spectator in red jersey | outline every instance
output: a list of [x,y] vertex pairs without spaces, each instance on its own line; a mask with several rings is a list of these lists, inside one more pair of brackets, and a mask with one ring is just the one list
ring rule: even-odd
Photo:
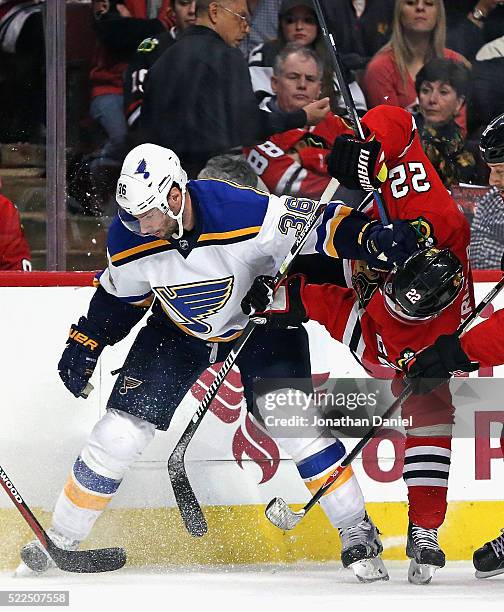
[[[330,181],[325,161],[335,139],[338,135],[352,132],[347,124],[340,118],[329,112],[323,120],[316,126],[293,129],[286,132],[274,134],[266,142],[244,149],[248,162],[272,194],[279,195],[285,194],[315,198],[319,198]],[[292,112],[300,110],[310,102],[319,98],[321,92],[323,65],[318,55],[308,47],[289,43],[276,57],[271,83],[274,96],[263,100],[261,108],[269,111]]]
[[141,41],[150,36],[155,36],[173,25],[168,0],[155,3],[151,0],[125,0],[121,2],[114,0],[93,0],[93,11],[95,27],[98,38],[98,46],[94,65],[90,74],[92,99],[90,109],[91,116],[100,123],[107,134],[108,140],[98,156],[91,164],[92,172],[99,173],[101,167],[120,166],[123,158],[127,129],[123,106],[123,75],[129,61]]
[[[21,225],[18,211],[15,205],[4,195],[0,194],[0,270],[9,270],[32,271],[30,250]],[[2,185],[0,178],[0,190]]]
[[100,215],[112,200],[119,169],[128,147],[126,119],[124,113],[123,76],[128,64],[140,42],[150,36],[155,36],[164,31],[173,24],[168,0],[93,0],[93,10],[94,24],[98,39],[94,66],[90,72],[91,88],[90,116],[99,123],[106,133],[107,139],[102,149],[88,160],[92,193],[96,194],[90,212],[85,214]]
[[170,0],[170,5],[175,17],[175,26],[155,37],[149,37],[141,42],[128,66],[124,76],[124,107],[128,129],[137,129],[144,92],[143,86],[148,72],[151,67],[164,51],[172,45],[186,28],[195,23],[196,19],[196,0]]
[[[419,70],[431,59],[444,57],[468,64],[463,56],[445,47],[446,31],[446,20],[443,0],[397,0],[394,12],[391,40],[375,56],[369,64],[364,77],[364,89],[369,107],[385,104],[399,106],[410,111],[416,103],[415,79]],[[464,108],[456,121],[466,133],[466,114]]]

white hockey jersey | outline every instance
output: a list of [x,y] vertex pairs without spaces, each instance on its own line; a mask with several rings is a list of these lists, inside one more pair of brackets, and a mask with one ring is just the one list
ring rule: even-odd
[[[184,332],[206,341],[229,341],[239,336],[249,319],[242,313],[240,303],[250,287],[255,277],[261,274],[274,275],[293,245],[297,232],[302,229],[318,205],[314,200],[284,196],[280,197],[220,180],[209,179],[188,182],[188,188],[196,218],[195,229],[185,232],[180,240],[162,240],[155,237],[140,237],[130,231],[116,218],[109,229],[108,242],[108,266],[98,279],[106,291],[121,299],[131,303],[143,301],[154,292],[168,318]],[[317,232],[313,230],[303,250],[305,254],[315,253]]]

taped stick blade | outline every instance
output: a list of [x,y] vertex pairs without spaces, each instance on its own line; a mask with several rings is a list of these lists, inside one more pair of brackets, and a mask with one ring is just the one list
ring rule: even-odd
[[280,529],[285,530],[291,530],[298,524],[305,514],[304,509],[297,512],[293,511],[282,498],[277,497],[272,499],[266,508],[265,513],[268,520],[274,525]]

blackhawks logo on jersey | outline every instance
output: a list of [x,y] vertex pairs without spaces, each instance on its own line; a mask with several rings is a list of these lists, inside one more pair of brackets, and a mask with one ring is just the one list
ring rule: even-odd
[[233,288],[234,276],[224,278],[179,285],[154,288],[154,292],[161,301],[165,311],[174,322],[191,334],[208,334],[212,331],[212,327],[205,319],[221,310],[230,298]]
[[402,370],[404,370],[404,367],[407,362],[415,356],[415,352],[410,348],[405,348],[401,353],[400,358],[399,356],[396,360],[397,366]]

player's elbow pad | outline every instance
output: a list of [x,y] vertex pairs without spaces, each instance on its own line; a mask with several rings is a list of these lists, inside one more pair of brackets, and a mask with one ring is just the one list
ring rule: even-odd
[[131,330],[142,318],[148,309],[142,307],[134,306],[106,292],[103,287],[99,286],[92,298],[88,309],[87,319],[96,329],[100,330],[100,335],[105,339],[107,344],[112,345],[118,342],[127,336]]

